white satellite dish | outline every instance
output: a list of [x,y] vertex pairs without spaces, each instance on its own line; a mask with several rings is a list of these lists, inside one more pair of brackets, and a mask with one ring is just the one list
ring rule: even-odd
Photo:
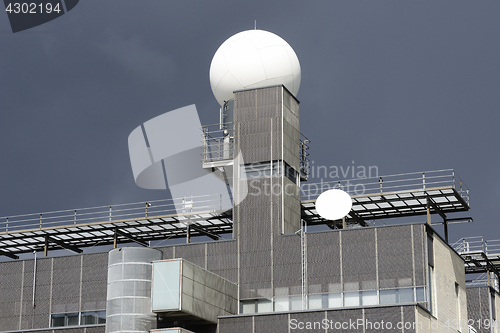
[[322,193],[317,199],[315,206],[317,211],[320,216],[326,219],[331,220],[337,220],[341,219],[347,215],[350,211],[352,207],[352,202],[351,198],[348,193],[339,189],[332,189]]

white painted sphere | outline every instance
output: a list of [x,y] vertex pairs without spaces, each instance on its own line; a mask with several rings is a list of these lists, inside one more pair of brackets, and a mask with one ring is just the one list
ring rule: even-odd
[[264,87],[283,84],[293,95],[297,94],[300,86],[301,76],[300,63],[295,53],[288,43],[280,37],[272,33],[261,30],[248,30],[236,34],[225,41],[216,52],[212,60],[210,68],[210,81],[212,90],[220,105],[234,98],[233,92],[239,90]]
[[324,218],[328,220],[337,220],[341,219],[347,215],[350,211],[352,207],[352,202],[351,198],[348,193],[339,189],[331,189],[322,193],[316,200],[315,207],[319,215]]

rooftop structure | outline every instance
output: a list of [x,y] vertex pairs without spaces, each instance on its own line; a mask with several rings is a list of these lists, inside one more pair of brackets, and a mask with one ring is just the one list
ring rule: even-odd
[[[410,332],[493,332],[493,323],[500,308],[500,296],[494,288],[498,273],[499,258],[491,243],[463,240],[450,247],[448,243],[447,225],[472,220],[469,216],[451,218],[449,214],[469,211],[469,190],[454,170],[442,170],[314,184],[308,184],[308,139],[300,139],[297,73],[292,61],[290,72],[275,83],[273,75],[269,84],[259,76],[235,89],[226,74],[238,79],[242,63],[230,68],[217,80],[211,75],[215,96],[223,92],[218,85],[231,92],[228,98],[221,94],[221,122],[215,131],[207,127],[201,130],[200,168],[231,188],[230,192],[157,201],[8,217],[0,220],[0,254],[13,259],[0,264],[0,332],[58,331],[71,332],[269,332],[312,331],[375,332],[379,331]],[[328,220],[318,214],[315,203],[319,195],[328,189],[342,189],[351,196],[352,208],[342,220]],[[258,31],[245,33],[244,50],[251,45],[256,49],[240,53],[226,50],[232,62],[249,55],[274,58],[265,50],[276,37]],[[466,273],[486,272],[489,285],[467,290]],[[186,244],[150,246],[150,241],[186,237]],[[84,248],[112,244],[109,253],[82,254]],[[47,257],[51,251],[63,249],[79,253],[68,257]],[[423,216],[422,223],[403,223],[408,216]],[[19,254],[35,252],[35,259],[17,260]],[[441,237],[434,228],[436,223],[445,226]],[[209,237],[192,244],[191,239],[198,236]],[[328,226],[312,232],[308,226]],[[267,36],[262,44],[256,43],[262,34]],[[37,251],[44,251],[45,258],[36,257]],[[139,247],[121,246],[134,241]],[[241,34],[228,41],[238,41]],[[382,218],[387,225],[377,224]],[[432,214],[441,218],[433,221]]]

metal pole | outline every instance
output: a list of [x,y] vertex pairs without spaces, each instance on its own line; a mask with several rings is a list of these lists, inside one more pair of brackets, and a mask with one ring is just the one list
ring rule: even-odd
[[444,222],[444,226],[445,240],[446,243],[449,243],[448,234],[448,227],[447,220],[445,219],[442,221]]
[[380,189],[380,193],[383,193],[383,189],[382,185],[383,181],[382,177],[379,177],[379,183]]
[[306,281],[305,280],[305,270],[306,272],[305,263],[305,241],[304,224],[304,220],[301,219],[300,241],[301,245],[301,288],[302,306],[302,310],[306,309],[306,304],[305,285]]
[[422,172],[423,187],[424,191],[426,187],[425,184],[425,174],[426,173]]
[[36,251],[34,251],[35,256],[34,261],[34,269],[33,286],[33,290],[32,303],[32,307],[35,308],[36,304],[35,305],[35,300],[36,282],[36,276],[37,264],[37,260]]
[[8,227],[9,219],[7,216],[6,223],[6,232],[8,232]]
[[431,220],[430,207],[430,203],[429,199],[427,199],[427,203],[426,207],[427,213],[427,224],[430,225],[431,225]]
[[112,219],[112,206],[109,206],[109,221],[113,220]]
[[49,245],[48,236],[45,236],[44,254],[45,257],[49,256],[48,255],[48,247]]
[[77,210],[74,210],[74,223],[76,226],[77,216]]
[[190,227],[188,223],[187,228],[187,234],[186,243],[190,243]]
[[40,230],[42,227],[42,213],[40,213]]

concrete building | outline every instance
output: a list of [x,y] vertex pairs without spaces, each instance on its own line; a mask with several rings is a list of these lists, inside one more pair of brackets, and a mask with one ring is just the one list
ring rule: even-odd
[[[466,288],[466,265],[496,273],[496,257],[473,257],[479,251],[461,246],[470,243],[463,240],[456,252],[428,223],[396,224],[406,216],[419,215],[431,219],[429,215],[468,210],[468,192],[455,184],[458,176],[449,172],[443,183],[430,185],[433,173],[401,190],[391,191],[391,177],[375,178],[376,191],[353,196],[353,209],[344,221],[326,221],[315,213],[311,191],[299,191],[307,175],[300,149],[298,102],[282,85],[236,92],[234,104],[234,140],[246,157],[245,164],[238,169],[248,172],[233,177],[235,197],[246,182],[248,193],[245,199],[231,210],[196,217],[189,227],[191,237],[224,233],[232,235],[230,240],[201,242],[159,247],[118,247],[119,243],[133,240],[144,245],[163,236],[186,237],[187,229],[179,224],[180,214],[151,216],[151,211],[130,219],[109,219],[99,222],[73,224],[19,229],[10,218],[8,229],[0,233],[1,254],[15,258],[20,253],[45,250],[66,249],[78,252],[97,241],[117,246],[111,252],[0,262],[0,331],[5,332],[147,332],[151,331],[184,332],[373,332],[391,330],[398,332],[467,332],[469,324],[481,332],[495,332],[486,328],[488,320],[496,320],[500,298],[493,287]],[[367,221],[392,218],[394,225],[372,226]],[[306,232],[306,225],[328,225],[331,229]],[[280,189],[266,195],[266,188]],[[206,222],[215,219],[220,225]],[[363,179],[368,185],[373,179]]]
[[[234,91],[234,100],[224,103],[223,118],[230,121],[213,130],[206,128],[202,166],[232,187],[233,204],[227,206],[217,200],[189,198],[189,212],[171,213],[163,202],[148,202],[122,207],[99,208],[79,211],[6,218],[0,222],[0,254],[12,259],[0,263],[0,332],[72,332],[76,333],[123,332],[219,332],[406,332],[496,332],[491,324],[500,309],[497,279],[500,257],[494,249],[470,248],[471,241],[464,239],[453,247],[448,244],[447,227],[453,220],[445,214],[469,211],[469,191],[453,170],[308,184],[307,139],[302,139],[299,127],[299,101],[283,84]],[[353,205],[348,215],[339,221],[326,220],[317,213],[314,203],[319,194],[327,189],[340,187],[350,193]],[[466,289],[466,273],[486,273],[489,286]],[[148,243],[172,238],[187,239],[187,244],[151,247]],[[431,224],[431,215],[442,217],[445,230],[442,238]],[[98,245],[114,246],[110,252],[83,254],[83,250]],[[44,251],[45,257],[19,260],[18,254]],[[79,253],[71,256],[47,257],[53,250],[66,250]],[[423,223],[404,223],[409,216],[423,216]],[[235,160],[235,148],[244,156],[244,162]],[[381,226],[373,222],[381,219],[390,224]],[[124,244],[132,242],[140,245],[133,247]],[[203,210],[192,211],[199,204]],[[191,243],[198,236],[202,241]],[[219,241],[221,235],[229,237]]]

